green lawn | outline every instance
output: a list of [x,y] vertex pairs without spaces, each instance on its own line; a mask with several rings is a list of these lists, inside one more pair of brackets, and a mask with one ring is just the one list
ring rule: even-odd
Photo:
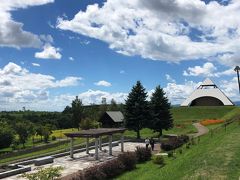
[[210,134],[204,136],[200,138],[200,143],[196,145],[192,145],[190,149],[186,149],[186,146],[182,147],[183,153],[184,154],[180,154],[177,150],[176,159],[165,157],[166,165],[161,168],[157,165],[153,164],[152,161],[146,162],[148,163],[138,165],[136,170],[128,172],[117,178],[117,179],[121,180],[136,179],[144,180],[161,179],[165,180],[176,179],[209,179],[213,180],[226,179],[232,180],[233,179],[239,179],[240,173],[239,169],[240,167],[240,145],[239,141],[240,137],[240,127],[238,123],[234,123],[227,127],[227,132],[224,131],[224,128],[219,131],[211,138]]

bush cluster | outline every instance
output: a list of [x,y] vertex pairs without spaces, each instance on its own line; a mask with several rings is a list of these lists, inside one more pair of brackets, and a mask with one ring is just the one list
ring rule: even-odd
[[127,170],[128,171],[136,168],[137,159],[136,154],[135,152],[127,152],[120,154],[118,157],[118,158],[124,166],[126,171]]
[[161,148],[166,151],[174,150],[175,149],[181,146],[189,141],[189,137],[185,135],[181,135],[181,136],[174,138],[169,138],[169,140],[165,142],[164,141],[161,145]]
[[153,162],[154,163],[160,165],[164,165],[165,164],[163,156],[157,155],[155,157],[154,155]]
[[139,163],[147,161],[151,159],[151,154],[152,156],[151,151],[151,149],[150,148],[146,149],[145,147],[138,147],[140,146],[136,147],[136,152],[135,150],[136,154],[137,160]]
[[124,152],[117,157],[119,158],[113,159],[108,161],[92,167],[90,167],[70,176],[61,179],[66,180],[95,180],[112,179],[127,170],[131,170],[135,168],[136,168],[137,159],[136,154],[136,152]]

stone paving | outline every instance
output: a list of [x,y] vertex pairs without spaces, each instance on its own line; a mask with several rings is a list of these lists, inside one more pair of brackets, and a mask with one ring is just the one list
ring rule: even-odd
[[[90,150],[90,155],[88,155],[84,152],[74,154],[74,159],[72,159],[68,156],[57,158],[54,159],[54,163],[40,166],[44,168],[52,166],[54,167],[59,166],[63,167],[64,169],[62,172],[62,176],[67,176],[65,175],[71,174],[78,171],[91,166],[98,163],[111,159],[115,157],[121,152],[121,148],[120,144],[117,146],[113,147],[112,152],[113,152],[113,156],[109,156],[108,151],[108,146],[102,147],[103,151],[99,151],[99,160],[96,161],[94,156],[95,150]],[[134,151],[137,146],[140,146],[145,147],[144,143],[125,142],[124,145],[124,151]],[[18,174],[17,176],[13,176],[6,178],[3,179],[7,180],[25,180],[24,178],[20,178]],[[33,170],[29,172],[35,172],[37,167],[33,165],[31,165],[32,169]]]

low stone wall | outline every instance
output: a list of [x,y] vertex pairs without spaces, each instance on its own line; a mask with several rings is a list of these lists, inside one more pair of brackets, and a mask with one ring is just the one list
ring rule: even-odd
[[66,139],[68,140],[64,140],[54,143],[52,143],[44,145],[34,147],[27,149],[20,150],[8,153],[5,153],[0,155],[0,159],[5,158],[3,159],[8,158],[21,155],[31,153],[37,151],[43,150],[48,148],[52,148],[58,146],[69,142],[71,140]]
[[5,172],[0,173],[0,179],[15,175],[23,173],[30,171],[31,171],[31,167],[29,166],[24,166],[18,165],[19,168],[11,170],[9,170]]

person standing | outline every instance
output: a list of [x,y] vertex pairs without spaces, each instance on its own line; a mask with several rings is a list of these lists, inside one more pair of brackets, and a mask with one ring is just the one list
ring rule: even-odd
[[155,142],[153,138],[151,136],[150,143],[151,146],[153,152],[154,149],[154,146]]
[[147,150],[150,143],[150,141],[148,137],[145,139],[146,148]]

